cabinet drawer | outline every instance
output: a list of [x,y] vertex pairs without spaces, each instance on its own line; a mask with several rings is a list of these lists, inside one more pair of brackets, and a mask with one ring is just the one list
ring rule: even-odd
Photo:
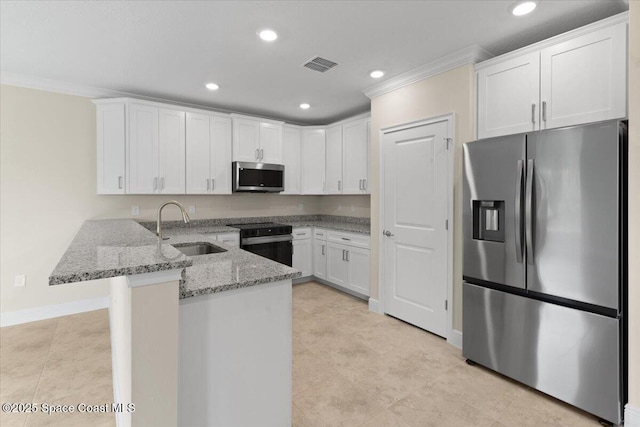
[[239,246],[239,233],[235,232],[231,233],[218,234],[216,237],[216,240],[223,243],[234,246]]
[[313,235],[314,239],[324,241],[328,240],[327,239],[327,230],[320,228],[314,228],[313,231]]
[[293,238],[293,240],[296,240],[307,239],[311,237],[311,228],[294,228],[292,232]]
[[327,240],[330,242],[340,243],[346,245],[368,249],[370,248],[370,236],[366,235],[344,232],[332,231],[328,231],[327,236]]

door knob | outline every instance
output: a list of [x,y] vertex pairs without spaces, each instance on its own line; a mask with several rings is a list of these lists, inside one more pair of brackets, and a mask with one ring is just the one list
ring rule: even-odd
[[383,230],[383,234],[388,237],[394,236],[394,234],[387,230]]

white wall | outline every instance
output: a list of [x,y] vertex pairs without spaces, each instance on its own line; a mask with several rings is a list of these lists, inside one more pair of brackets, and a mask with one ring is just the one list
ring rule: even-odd
[[[0,236],[0,312],[4,313],[107,296],[109,283],[101,281],[48,286],[48,277],[58,262],[81,225],[86,219],[131,217],[131,205],[140,206],[140,219],[154,220],[157,206],[173,196],[96,196],[96,152],[95,107],[88,98],[4,85],[0,88]],[[325,207],[322,196],[284,196],[269,194],[240,194],[225,196],[175,196],[176,200],[186,205],[195,205],[197,210],[192,219],[273,215],[314,214],[338,210],[333,197],[328,199]],[[344,215],[368,215],[366,196],[343,196],[338,203],[348,208]],[[12,286],[16,274],[27,274],[26,288],[19,288]],[[173,220],[181,219],[177,209],[167,208],[162,219]]]

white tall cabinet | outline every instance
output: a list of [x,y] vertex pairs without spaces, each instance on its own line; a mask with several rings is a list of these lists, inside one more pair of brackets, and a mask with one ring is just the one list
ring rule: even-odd
[[187,123],[186,130],[186,165],[187,175],[186,182],[187,194],[231,194],[231,118],[188,112],[186,118]]
[[610,18],[476,65],[478,89],[478,139],[538,130],[555,128],[626,117],[627,43],[627,21],[619,16]]
[[305,128],[302,132],[302,194],[306,194],[310,195],[317,194],[325,194],[325,128]]
[[283,164],[285,167],[285,176],[284,191],[280,194],[301,194],[301,185],[302,181],[301,172],[301,130],[298,126],[284,125],[282,131],[282,148]]

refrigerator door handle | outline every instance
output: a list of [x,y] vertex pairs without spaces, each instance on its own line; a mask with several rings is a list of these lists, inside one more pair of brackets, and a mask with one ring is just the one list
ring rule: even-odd
[[534,159],[528,159],[527,164],[526,194],[525,197],[525,215],[526,219],[525,230],[526,249],[527,257],[527,263],[531,265],[535,264],[534,260],[533,227],[533,196],[534,174]]
[[516,260],[519,264],[523,262],[522,230],[522,191],[524,175],[524,160],[517,160],[517,177],[515,201],[515,234],[516,256]]

